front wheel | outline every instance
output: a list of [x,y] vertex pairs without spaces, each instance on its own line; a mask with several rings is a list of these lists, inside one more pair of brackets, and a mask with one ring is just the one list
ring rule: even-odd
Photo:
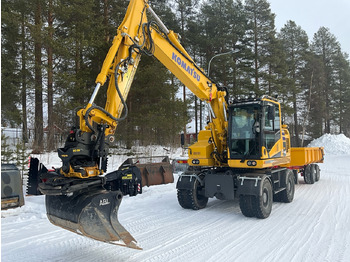
[[256,217],[262,219],[269,217],[270,214],[272,210],[273,195],[272,186],[270,181],[265,175],[262,179],[261,184],[262,182],[261,194],[258,196],[253,198],[253,207],[255,210]]
[[202,187],[200,184],[199,180],[195,179],[195,180],[191,189],[190,190],[184,189],[178,189],[177,194],[178,201],[180,205],[181,206],[186,209],[190,209],[197,210],[205,208],[208,202],[208,197],[204,197],[206,196],[200,194],[201,189],[202,191]]

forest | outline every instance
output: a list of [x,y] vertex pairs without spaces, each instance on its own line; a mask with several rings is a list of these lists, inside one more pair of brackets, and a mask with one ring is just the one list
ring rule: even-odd
[[[294,146],[300,146],[309,140],[327,133],[350,135],[350,64],[349,55],[343,51],[337,39],[327,27],[320,27],[311,39],[296,21],[287,21],[278,33],[275,24],[275,14],[271,12],[268,0],[204,0],[154,0],[149,3],[167,27],[181,35],[181,43],[200,66],[206,70],[211,60],[210,76],[219,84],[227,87],[231,97],[252,94],[277,96],[282,105],[283,123],[288,124]],[[22,129],[22,141],[38,151],[53,150],[64,143],[65,136],[74,124],[76,111],[86,105],[93,91],[94,83],[118,27],[124,16],[129,1],[113,0],[1,0],[1,126]],[[127,100],[129,117],[118,125],[116,137],[119,144],[128,147],[136,143],[140,145],[180,145],[179,134],[189,132],[186,127],[192,120],[195,133],[204,128],[206,121],[206,110],[204,104],[195,97],[161,64],[153,57],[143,56]],[[104,105],[106,84],[97,99],[98,104]]]

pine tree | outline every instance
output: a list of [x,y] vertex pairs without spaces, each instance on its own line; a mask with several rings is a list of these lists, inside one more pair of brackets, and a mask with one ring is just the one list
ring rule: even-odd
[[25,143],[21,142],[23,143],[18,143],[16,146],[15,154],[16,158],[16,165],[20,170],[23,177],[23,175],[26,169],[27,171],[28,165],[28,159],[29,155],[27,152],[27,148],[25,144]]
[[20,50],[19,43],[20,36],[19,33],[19,15],[16,9],[16,4],[12,1],[2,1],[1,10],[1,84],[1,122],[2,126],[8,126],[15,127],[21,123],[21,113],[18,106],[20,103],[20,80],[18,76],[20,70],[20,66],[18,58]]
[[54,53],[53,47],[54,37],[54,29],[53,25],[54,21],[54,16],[53,12],[54,8],[54,4],[52,0],[48,0],[47,17],[47,24],[48,22],[47,31],[47,40],[45,46],[47,54],[47,98],[48,122],[47,146],[47,151],[51,151],[55,149],[54,138],[54,117],[53,119],[54,111],[54,102],[53,95],[54,91],[53,87],[54,79],[53,67]]
[[28,124],[30,112],[27,106],[29,90],[32,85],[31,80],[31,73],[29,69],[30,65],[26,64],[31,61],[30,43],[31,37],[27,26],[30,15],[31,9],[27,1],[16,1],[17,5],[16,9],[18,10],[20,17],[20,52],[21,67],[20,71],[21,83],[21,94],[22,116],[21,118],[22,122],[22,132],[23,142],[26,143],[29,141]]
[[249,29],[247,32],[247,37],[251,43],[253,56],[252,58],[254,72],[251,76],[254,80],[254,89],[253,91],[259,95],[267,93],[270,81],[269,77],[271,74],[269,65],[268,65],[272,55],[272,46],[275,39],[276,32],[274,23],[275,15],[271,13],[270,4],[265,0],[247,0],[245,5]]
[[335,91],[334,81],[335,59],[337,52],[339,48],[339,44],[336,40],[335,36],[331,34],[328,28],[321,27],[318,31],[314,36],[312,46],[312,52],[320,58],[325,70],[324,73],[325,84],[323,92],[324,96],[325,106],[325,110],[324,133],[331,133],[332,115],[334,112],[334,101]]
[[8,138],[5,134],[1,133],[1,161],[2,163],[6,163],[8,164],[12,162],[13,160],[13,151],[8,143]]
[[340,48],[338,49],[335,57],[334,66],[334,100],[335,100],[333,118],[337,125],[339,129],[339,133],[349,133],[350,131],[349,127],[350,119],[348,114],[350,106],[350,61],[346,58],[348,58],[347,54],[342,53]]
[[281,39],[284,51],[286,55],[286,62],[288,67],[287,72],[288,81],[286,83],[287,88],[286,93],[289,99],[288,99],[292,104],[293,116],[294,122],[293,122],[295,142],[296,146],[300,146],[299,129],[298,109],[305,105],[300,102],[304,101],[305,97],[300,95],[302,91],[303,77],[303,71],[305,70],[306,56],[309,47],[308,44],[308,37],[305,31],[301,29],[301,27],[296,25],[294,21],[288,21],[284,27],[281,30],[279,37]]
[[324,99],[325,95],[324,93],[326,88],[325,67],[320,57],[314,54],[310,53],[308,56],[304,74],[304,81],[303,85],[305,89],[305,96],[307,104],[307,109],[304,114],[303,118],[304,118],[302,126],[303,126],[303,136],[306,129],[309,135],[313,138],[318,138],[324,134],[323,127],[325,121],[326,115],[326,104]]
[[34,24],[32,27],[32,34],[34,41],[34,54],[35,58],[34,75],[35,100],[34,104],[35,110],[34,135],[34,144],[33,146],[35,151],[40,152],[44,149],[44,144],[43,136],[44,138],[43,115],[43,84],[42,79],[43,75],[42,68],[42,45],[43,41],[42,36],[42,30],[43,22],[42,20],[43,4],[42,0],[36,0],[34,4]]

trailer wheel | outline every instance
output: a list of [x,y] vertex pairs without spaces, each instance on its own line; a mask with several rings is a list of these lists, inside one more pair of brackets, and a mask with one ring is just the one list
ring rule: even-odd
[[199,192],[202,188],[199,181],[196,179],[193,184],[192,190],[178,189],[177,194],[178,201],[180,205],[181,206],[186,209],[190,209],[197,210],[205,208],[207,204],[208,200],[208,198],[204,196],[199,194]]
[[253,203],[255,196],[249,195],[240,195],[239,199],[239,203],[242,214],[247,217],[255,217],[256,215],[255,208],[254,210]]
[[276,196],[279,202],[289,203],[293,201],[295,189],[295,181],[293,171],[289,170],[287,170],[286,177],[286,187],[283,191],[279,192]]
[[304,180],[306,184],[314,184],[315,182],[316,177],[314,165],[310,164],[306,166],[304,170]]
[[315,167],[316,174],[315,181],[316,182],[320,180],[320,169],[318,165],[317,164],[314,165]]
[[261,194],[258,196],[253,198],[253,208],[255,211],[257,219],[258,218],[263,219],[269,217],[270,214],[272,209],[273,195],[272,186],[270,180],[265,176],[262,177],[261,185],[262,183]]

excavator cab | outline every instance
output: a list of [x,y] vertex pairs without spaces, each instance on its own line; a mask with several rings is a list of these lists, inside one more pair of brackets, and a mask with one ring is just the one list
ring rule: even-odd
[[[286,142],[289,135],[288,131],[284,130],[281,125],[280,104],[272,97],[264,96],[260,98],[253,98],[241,100],[235,100],[229,107],[229,139],[228,144],[229,158],[228,162],[230,167],[247,168],[262,168],[270,166],[277,163],[286,162],[286,149],[287,147]],[[267,159],[273,159],[271,161]]]

